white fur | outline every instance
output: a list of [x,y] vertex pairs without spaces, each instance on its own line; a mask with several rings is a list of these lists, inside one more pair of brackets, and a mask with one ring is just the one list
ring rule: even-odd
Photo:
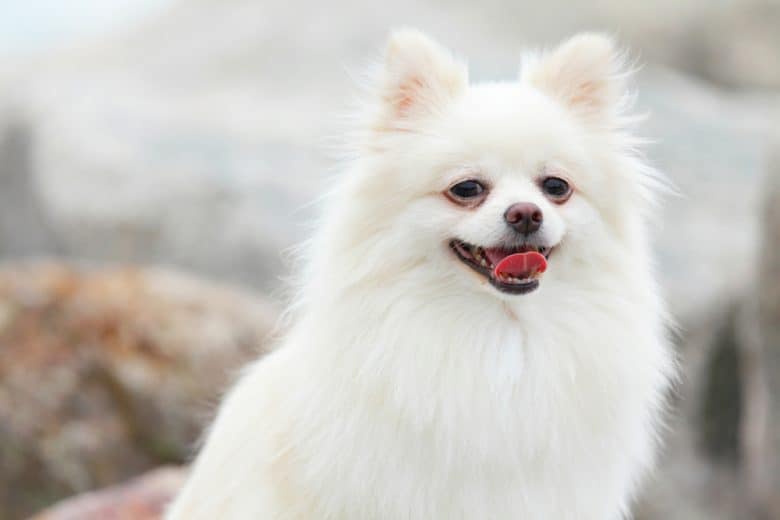
[[[361,137],[356,137],[357,156],[340,180],[306,255],[308,269],[292,313],[293,324],[276,351],[250,367],[226,398],[188,482],[166,517],[170,520],[257,519],[271,520],[314,519],[615,519],[628,517],[631,500],[652,464],[665,397],[675,366],[665,334],[665,312],[652,276],[644,223],[659,179],[635,155],[624,110],[624,74],[612,41],[601,35],[578,35],[551,53],[526,60],[519,82],[469,85],[465,70],[443,48],[415,30],[400,30],[392,36]],[[544,210],[543,238],[557,245],[537,292],[514,296],[501,293],[459,262],[447,245],[452,237],[487,246],[511,239],[501,216],[509,204],[532,201]],[[477,176],[492,187],[485,204],[470,210],[458,207],[441,195],[454,180]],[[567,204],[555,205],[545,198],[533,180],[548,171],[569,179],[577,189]]]

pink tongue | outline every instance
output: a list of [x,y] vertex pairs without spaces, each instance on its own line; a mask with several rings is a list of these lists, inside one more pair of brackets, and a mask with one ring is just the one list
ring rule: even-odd
[[545,257],[541,254],[534,251],[517,253],[505,257],[496,265],[492,275],[496,276],[501,275],[514,277],[522,279],[531,278],[546,271],[547,263]]

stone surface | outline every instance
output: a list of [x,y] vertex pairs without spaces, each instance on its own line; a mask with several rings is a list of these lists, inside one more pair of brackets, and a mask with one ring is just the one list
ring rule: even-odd
[[714,83],[732,88],[744,86],[780,90],[780,62],[778,58],[780,51],[780,3],[775,0],[750,0],[739,2],[723,2],[716,6],[710,1],[710,7],[700,14],[677,24],[672,44],[677,46],[679,53],[670,57],[673,64]]
[[766,484],[757,486],[756,493],[761,498],[765,508],[776,518],[780,518],[780,436],[780,136],[775,140],[776,146],[768,170],[763,210],[764,224],[758,287],[758,319],[760,326],[761,357],[757,368],[766,385],[768,415],[767,420],[766,439],[760,438],[754,441],[759,444],[755,459],[756,479],[766,479]]
[[742,303],[737,296],[722,302],[715,302],[697,316],[690,317],[679,341],[679,357],[683,370],[667,420],[668,427],[658,469],[643,490],[636,514],[636,520],[731,520],[745,517],[744,491],[741,481],[738,437],[742,404],[741,379],[737,364],[742,339],[740,327],[744,316]]
[[780,518],[780,427],[780,259],[780,141],[761,181],[762,190],[757,261],[751,265],[752,271],[743,286],[702,307],[696,315],[689,315],[680,337],[680,358],[683,369],[673,413],[670,417],[666,448],[658,472],[643,497],[637,519],[703,520],[744,518],[770,520]]
[[16,121],[11,121],[5,124],[0,120],[0,258],[6,258],[30,255],[53,254],[58,252],[56,238],[49,228],[39,191],[36,186],[32,161],[32,141],[30,128]]
[[160,520],[166,506],[183,484],[186,477],[186,470],[175,467],[164,467],[149,472],[128,482],[74,497],[63,501],[34,516],[29,520]]
[[59,498],[125,480],[159,464],[185,462],[220,395],[238,367],[263,352],[264,341],[274,323],[275,311],[262,298],[197,280],[174,272],[154,269],[78,269],[52,265],[18,266],[0,268],[0,518],[19,518]]
[[186,470],[175,467],[164,467],[149,472],[128,482],[74,497],[63,501],[34,516],[29,520],[157,520],[161,518],[166,506],[183,484],[186,477]]

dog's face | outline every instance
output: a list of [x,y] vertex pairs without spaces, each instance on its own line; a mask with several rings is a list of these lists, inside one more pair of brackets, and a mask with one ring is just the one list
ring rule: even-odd
[[437,183],[435,190],[441,194],[428,211],[439,216],[442,227],[440,234],[448,233],[447,244],[457,261],[499,291],[509,294],[525,294],[537,288],[549,261],[553,262],[565,237],[570,234],[583,232],[581,224],[594,220],[594,209],[579,188],[586,184],[582,171],[587,167],[575,129],[565,114],[548,99],[532,89],[515,85],[489,85],[470,88],[439,122],[441,127],[435,131],[452,148],[436,155],[454,160],[454,164],[442,164],[433,176]]
[[497,295],[519,295],[534,292],[547,277],[574,283],[590,269],[605,269],[604,260],[626,238],[638,212],[636,207],[645,194],[636,172],[638,163],[624,151],[625,136],[621,133],[619,107],[623,91],[616,52],[610,39],[595,35],[577,36],[550,54],[525,64],[519,81],[469,86],[465,69],[435,43],[419,33],[406,30],[392,36],[386,58],[381,95],[371,132],[367,154],[372,173],[366,180],[366,197],[376,202],[371,211],[384,227],[382,233],[399,251],[384,254],[384,260],[423,264],[438,274],[485,288]]

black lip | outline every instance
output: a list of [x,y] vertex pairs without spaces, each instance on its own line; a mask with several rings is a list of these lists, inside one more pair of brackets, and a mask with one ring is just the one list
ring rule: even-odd
[[[456,239],[449,242],[450,247],[460,261],[479,274],[486,278],[491,285],[500,291],[504,293],[516,295],[527,294],[537,289],[540,284],[538,280],[534,280],[525,284],[507,283],[503,282],[494,278],[489,268],[484,267],[476,263],[472,259],[462,256],[455,243],[466,243]],[[548,257],[553,248],[550,249],[545,256]]]
[[538,279],[524,284],[507,284],[494,279],[492,276],[488,276],[488,281],[496,288],[502,292],[510,294],[527,294],[537,289],[540,285]]

